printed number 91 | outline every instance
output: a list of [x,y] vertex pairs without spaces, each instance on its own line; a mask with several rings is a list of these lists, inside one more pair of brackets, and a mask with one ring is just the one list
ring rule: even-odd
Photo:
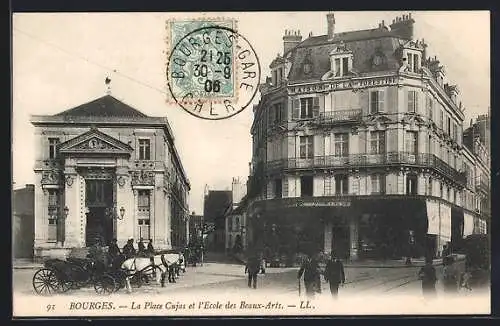
[[53,304],[49,304],[46,306],[47,312],[51,311],[55,311],[55,305]]

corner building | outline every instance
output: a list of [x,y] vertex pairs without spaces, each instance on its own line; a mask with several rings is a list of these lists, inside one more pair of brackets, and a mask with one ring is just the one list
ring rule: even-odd
[[272,74],[261,87],[261,102],[254,107],[254,120],[251,131],[253,138],[253,155],[249,180],[249,222],[253,235],[252,244],[281,255],[315,251],[335,252],[343,258],[355,259],[361,257],[438,256],[446,242],[457,242],[473,230],[464,230],[464,224],[471,225],[481,217],[474,210],[467,215],[475,221],[464,221],[463,199],[467,180],[463,165],[462,144],[464,109],[459,99],[459,87],[444,82],[445,70],[436,57],[427,58],[425,41],[413,40],[414,21],[410,15],[398,16],[389,27],[382,21],[376,29],[335,33],[335,17],[331,12],[327,17],[328,35],[310,36],[303,41],[299,31],[286,31],[284,37],[284,54],[274,59],[270,66]]
[[111,96],[111,94],[54,115],[35,115],[30,118],[35,128],[36,148],[35,169],[35,225],[34,254],[36,258],[67,255],[73,248],[89,247],[98,239],[106,246],[115,237],[121,248],[131,236],[137,242],[142,237],[146,243],[151,239],[155,248],[162,249],[185,245],[189,236],[187,227],[189,211],[187,202],[190,185],[175,147],[173,134],[166,118],[148,116]]

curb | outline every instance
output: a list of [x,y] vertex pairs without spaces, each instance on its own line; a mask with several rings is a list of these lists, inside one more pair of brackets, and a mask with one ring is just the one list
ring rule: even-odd
[[27,266],[13,266],[13,269],[38,269],[43,268],[43,265],[31,265]]

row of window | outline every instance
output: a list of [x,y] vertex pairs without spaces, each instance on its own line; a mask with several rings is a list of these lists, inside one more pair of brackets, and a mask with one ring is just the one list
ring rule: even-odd
[[[461,129],[457,123],[452,119],[450,115],[445,116],[444,108],[439,109],[436,113],[435,107],[436,101],[430,95],[426,95],[426,111],[427,117],[433,121],[450,137],[456,141],[461,140]],[[315,117],[319,115],[319,97],[306,97],[294,100],[292,116],[293,119],[305,119]],[[385,90],[375,90],[369,92],[369,110],[370,114],[380,113],[386,111],[385,104]],[[284,118],[284,112],[283,105],[281,103],[271,106],[268,110],[268,120],[270,124],[280,121]],[[407,112],[417,113],[419,105],[419,92],[414,90],[408,90],[407,95]],[[338,104],[342,107],[342,103]]]
[[[150,160],[151,158],[151,147],[150,140],[148,139],[139,139],[138,142],[138,159],[141,160]],[[49,138],[48,141],[49,141],[49,145],[48,152],[49,159],[54,159],[58,158],[58,156],[57,147],[60,142],[60,138]]]
[[[327,177],[323,178],[324,186],[324,195],[349,195],[349,179],[347,174],[336,174],[333,178]],[[371,194],[386,194],[387,175],[380,173],[370,175]],[[300,176],[300,193],[301,197],[313,197],[314,180],[314,176]],[[415,173],[406,175],[405,192],[406,195],[418,195],[418,177]],[[450,191],[453,189],[439,181],[439,197],[447,200],[450,202],[457,203],[457,197],[458,191]],[[287,191],[283,192],[283,179],[277,178],[272,182],[274,198],[282,198],[288,196]],[[426,179],[426,195],[432,196],[436,194],[433,189],[434,180],[430,177]],[[465,205],[476,197],[471,194],[464,193],[463,203]],[[288,185],[285,181],[285,186],[288,187]]]
[[[333,149],[332,154],[336,156],[341,156],[345,157],[349,155],[349,133],[334,133],[332,139],[331,148]],[[370,133],[370,154],[382,154],[386,152],[386,136],[385,131],[375,131]],[[303,159],[314,158],[314,136],[299,136],[299,158]],[[406,139],[406,152],[414,154],[418,154],[418,133],[413,131],[406,131],[405,141]]]
[[[349,154],[349,133],[334,133],[331,137],[327,136],[325,144],[321,138],[320,149],[324,145],[327,149],[325,152],[338,157],[347,157]],[[440,158],[449,165],[457,170],[463,168],[460,166],[459,155],[449,148],[440,143],[436,143],[430,134],[427,140],[426,152],[435,155]],[[373,131],[369,133],[369,149],[368,147],[369,154],[383,154],[387,152],[386,131]],[[299,153],[298,157],[302,159],[312,159],[315,155],[315,146],[314,135],[308,136],[299,136],[299,141],[298,145]],[[418,147],[418,132],[414,131],[405,131],[405,152],[415,155],[419,152]],[[268,160],[280,159],[282,157],[286,157],[286,153],[282,149],[283,145],[281,141],[273,141],[269,143]]]

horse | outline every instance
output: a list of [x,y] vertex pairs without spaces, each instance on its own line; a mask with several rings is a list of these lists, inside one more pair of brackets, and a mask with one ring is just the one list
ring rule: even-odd
[[156,274],[156,283],[161,285],[163,288],[165,285],[165,275],[168,271],[168,278],[170,283],[175,282],[174,272],[178,263],[180,257],[176,254],[159,254],[149,257],[135,257],[126,259],[120,266],[121,270],[127,274],[125,278],[127,291],[131,292],[130,280],[135,274],[147,271],[146,276],[149,276],[154,273],[156,266],[161,270],[161,274]]

